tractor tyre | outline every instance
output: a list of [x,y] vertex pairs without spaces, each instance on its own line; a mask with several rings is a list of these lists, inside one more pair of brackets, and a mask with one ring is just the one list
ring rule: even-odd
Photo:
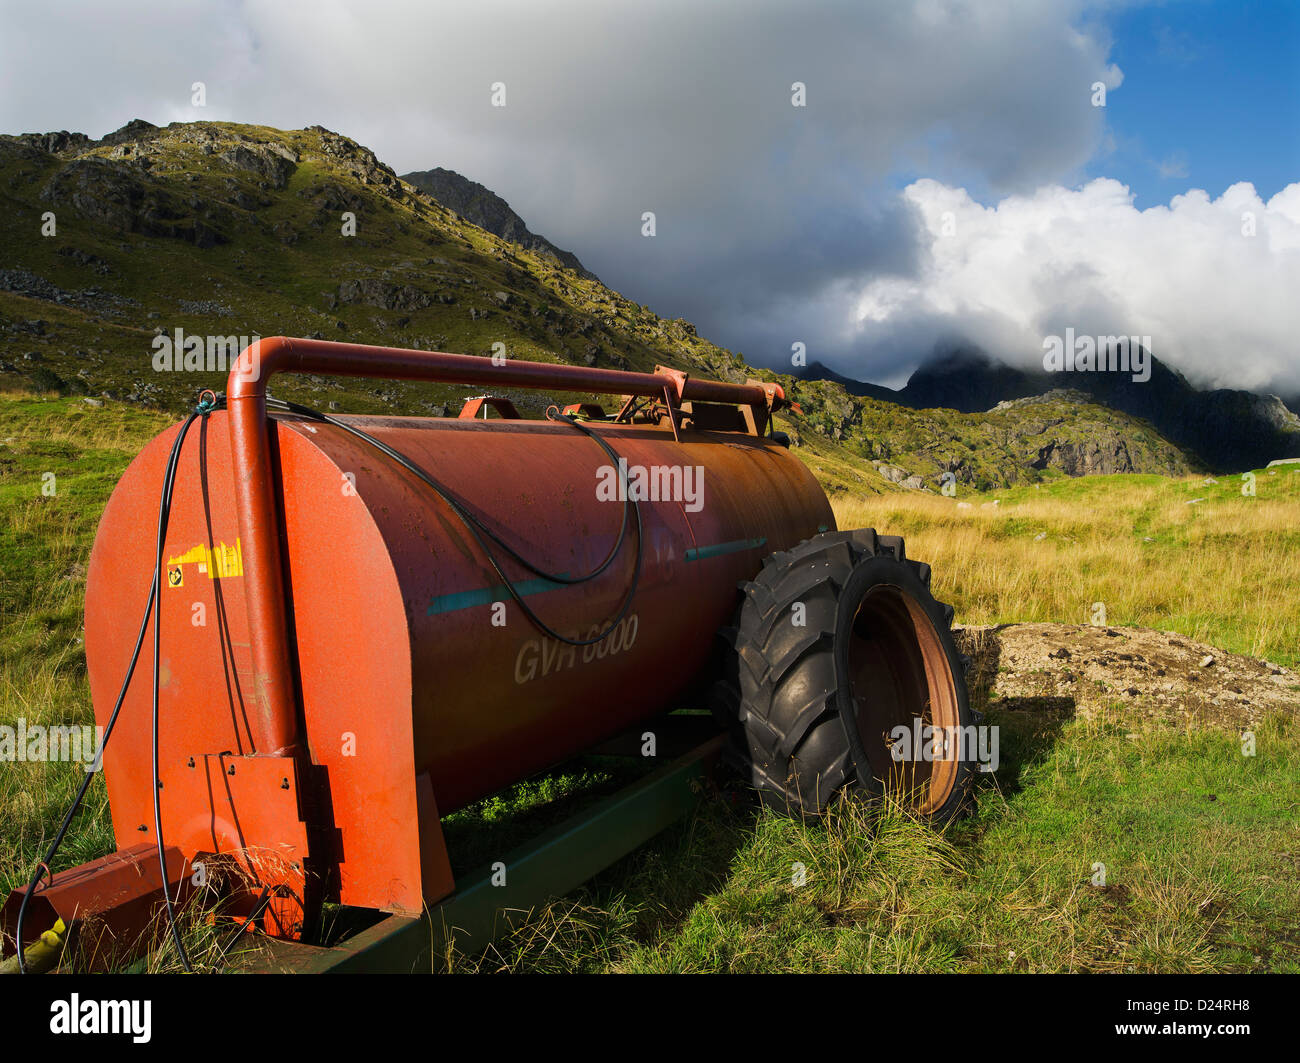
[[[963,664],[952,637],[953,610],[930,594],[930,566],[905,558],[903,539],[866,530],[826,532],[767,558],[755,579],[741,584],[742,598],[733,627],[724,630],[723,678],[714,685],[710,702],[729,732],[725,757],[746,775],[768,805],[799,814],[820,814],[839,791],[847,789],[872,800],[890,792],[924,817],[944,823],[968,808],[974,779],[975,716],[970,709]],[[930,755],[911,756],[907,750],[928,744]],[[920,731],[926,725],[948,738],[941,748],[934,732]]]

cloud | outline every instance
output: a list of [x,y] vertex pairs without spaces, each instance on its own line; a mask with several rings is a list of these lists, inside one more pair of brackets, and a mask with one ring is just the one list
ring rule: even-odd
[[[490,0],[472,4],[268,0],[32,4],[0,0],[0,130],[68,129],[101,135],[129,120],[227,120],[296,128],[319,123],[360,140],[400,172],[446,165],[504,196],[536,232],[577,253],[606,282],[664,315],[688,317],[707,336],[764,365],[789,366],[790,344],[862,378],[899,383],[939,338],[969,333],[996,351],[1029,360],[1049,325],[1116,320],[1152,333],[1157,352],[1198,377],[1245,385],[1296,378],[1285,308],[1295,301],[1294,186],[1264,205],[1243,185],[1215,201],[1193,192],[1153,211],[1137,212],[1122,187],[1102,180],[1072,192],[1088,163],[1115,149],[1104,108],[1090,106],[1093,82],[1123,93],[1104,18],[1111,4],[1075,0],[996,5],[972,0],[837,0],[799,5],[773,0],[664,0],[640,5]],[[957,216],[956,236],[936,237],[933,211],[943,203]],[[1249,203],[1260,220],[1254,240],[1235,235]],[[206,83],[208,107],[190,106],[191,84]],[[506,83],[507,107],[491,106],[492,83]],[[641,215],[656,212],[657,236],[641,236]],[[807,107],[790,105],[795,81],[806,84]],[[1179,55],[1187,42],[1166,33],[1163,46]]]
[[877,361],[902,347],[928,346],[957,332],[1017,365],[1042,367],[1043,338],[1073,328],[1077,335],[1150,335],[1154,355],[1170,361],[1199,385],[1300,393],[1300,299],[1300,183],[1290,185],[1264,203],[1250,183],[1234,184],[1215,200],[1199,189],[1174,197],[1168,205],[1136,210],[1130,189],[1111,179],[1097,179],[1077,189],[1049,186],[984,207],[962,189],[924,178],[908,186],[902,196],[919,216],[924,245],[918,272],[874,279],[858,292],[856,345],[864,361]]
[[1156,164],[1156,168],[1160,177],[1166,179],[1180,178],[1184,179],[1188,177],[1188,163],[1185,153],[1177,152]]
[[[261,0],[215,5],[196,2],[38,5],[0,0],[0,68],[12,91],[0,92],[0,130],[72,129],[100,135],[129,120],[230,120],[293,128],[320,123],[364,142],[399,172],[442,165],[458,171],[503,195],[535,231],[570,249],[613,286],[666,315],[690,317],[709,337],[762,361],[801,338],[817,356],[836,353],[852,330],[852,292],[872,276],[916,267],[916,220],[896,196],[900,186],[920,174],[1003,195],[1081,172],[1105,133],[1104,113],[1089,104],[1092,82],[1121,83],[1103,29],[1082,17],[1083,0],[1007,5],[960,0],[839,0],[798,6],[776,0],[665,0],[637,5],[521,0],[467,4]],[[190,107],[191,84],[206,83],[208,107]],[[656,212],[657,236],[641,237],[641,214]],[[505,82],[507,107],[491,107],[490,86]],[[807,107],[792,107],[792,85],[806,84]]]

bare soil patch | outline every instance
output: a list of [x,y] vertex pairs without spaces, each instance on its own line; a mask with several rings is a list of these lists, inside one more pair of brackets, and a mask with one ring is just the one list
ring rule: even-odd
[[973,659],[968,678],[977,707],[1030,711],[1038,714],[1091,716],[1100,712],[1131,711],[1136,719],[1191,728],[1201,726],[1236,731],[1254,726],[1273,713],[1300,715],[1300,673],[1267,661],[1225,651],[1174,633],[1143,628],[1030,623],[957,629],[959,647]]

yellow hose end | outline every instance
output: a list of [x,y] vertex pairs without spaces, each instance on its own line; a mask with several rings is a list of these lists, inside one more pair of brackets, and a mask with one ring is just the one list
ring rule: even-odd
[[[52,928],[43,932],[37,940],[27,947],[24,953],[24,962],[29,973],[43,973],[54,966],[62,949],[67,928],[63,920],[59,918]],[[20,969],[16,955],[0,962],[0,974],[20,973]]]
[[56,948],[61,947],[63,943],[63,936],[66,931],[66,927],[62,919],[58,919],[52,928],[42,933],[40,939],[46,946]]

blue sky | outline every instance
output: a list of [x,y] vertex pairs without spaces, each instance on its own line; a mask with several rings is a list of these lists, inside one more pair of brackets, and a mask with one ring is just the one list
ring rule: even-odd
[[1104,19],[1114,37],[1110,57],[1124,72],[1123,85],[1109,96],[1106,117],[1115,142],[1113,153],[1101,153],[1086,166],[1087,175],[1114,177],[1133,188],[1139,208],[1165,201],[1188,187],[1200,187],[1216,197],[1236,181],[1250,180],[1265,201],[1300,176],[1300,4],[1294,2],[1209,2],[1186,0],[1119,11]]

